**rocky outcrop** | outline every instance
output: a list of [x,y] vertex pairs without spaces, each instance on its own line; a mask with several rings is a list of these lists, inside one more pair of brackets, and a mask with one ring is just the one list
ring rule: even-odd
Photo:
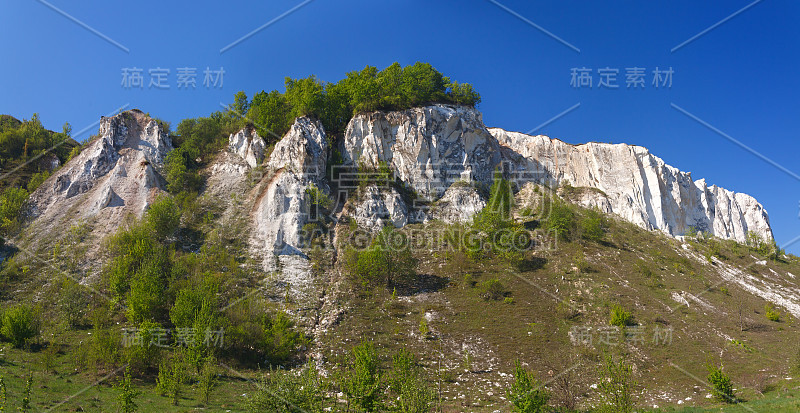
[[772,239],[768,216],[764,208],[752,197],[705,184],[703,180],[694,181],[691,175],[666,164],[643,147],[621,144],[592,143],[572,145],[544,136],[532,136],[484,126],[479,112],[472,108],[447,105],[434,105],[402,111],[365,113],[355,116],[347,126],[341,151],[346,165],[376,169],[383,165],[387,165],[397,178],[438,207],[427,212],[430,218],[461,220],[469,219],[483,205],[477,193],[466,194],[463,189],[448,190],[455,182],[464,181],[487,185],[491,183],[495,168],[500,166],[519,188],[530,181],[556,187],[567,183],[574,188],[586,188],[569,194],[575,203],[617,215],[646,229],[659,230],[672,235],[682,235],[691,227],[713,233],[716,237],[745,241],[747,232],[754,232],[766,239]]
[[431,208],[429,214],[432,219],[438,219],[450,223],[468,222],[481,210],[485,207],[486,202],[474,187],[468,184],[457,183],[450,186],[443,195]]
[[44,182],[31,196],[29,204],[29,215],[36,219],[32,224],[34,232],[44,234],[62,230],[77,222],[91,222],[95,233],[101,235],[113,232],[128,215],[140,216],[159,193],[163,192],[164,182],[160,172],[166,155],[172,148],[171,139],[158,123],[138,110],[130,110],[108,118],[102,118],[98,135],[87,147]]
[[362,189],[356,200],[348,213],[356,222],[359,226],[373,232],[380,231],[384,226],[391,225],[397,228],[405,226],[409,221],[409,209],[397,190],[391,187],[382,189],[375,185],[369,185]]
[[242,159],[252,168],[256,167],[264,158],[265,142],[252,128],[244,128],[238,132],[230,135],[229,140],[228,151],[239,156]]
[[288,132],[276,145],[267,163],[267,171],[258,188],[252,211],[253,234],[251,242],[257,250],[264,254],[264,267],[271,270],[276,268],[275,255],[302,255],[302,227],[310,222],[310,203],[307,191],[313,185],[325,194],[328,190],[324,180],[328,147],[323,128],[319,123],[308,118],[302,117],[296,120]]
[[568,183],[574,187],[596,188],[606,196],[592,195],[582,202],[596,205],[646,229],[659,230],[672,235],[682,235],[690,227],[707,231],[718,237],[745,242],[747,232],[753,231],[763,238],[773,239],[766,210],[751,196],[726,190],[715,186],[708,187],[703,179],[694,182],[690,174],[666,164],[643,147],[621,144],[590,143],[579,145],[572,145],[544,136],[533,136],[493,128],[489,130],[503,147],[504,159],[513,166],[513,178],[519,182],[541,182],[553,185]]
[[381,163],[388,165],[399,179],[408,184],[421,195],[435,200],[442,196],[451,183],[461,180],[476,181],[491,184],[494,169],[500,162],[500,146],[483,125],[481,113],[473,108],[444,105],[433,105],[394,112],[375,112],[356,115],[349,123],[346,129],[342,151],[345,164],[356,166],[363,165],[369,168],[378,168]]

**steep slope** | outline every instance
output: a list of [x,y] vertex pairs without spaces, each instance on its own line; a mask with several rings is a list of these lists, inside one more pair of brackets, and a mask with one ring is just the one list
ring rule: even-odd
[[[744,242],[749,231],[767,240],[773,239],[767,212],[753,197],[706,184],[704,180],[693,180],[691,175],[669,165],[643,147],[621,144],[588,143],[581,145],[572,145],[543,136],[532,136],[483,126],[481,114],[473,108],[441,104],[395,112],[374,112],[357,115],[349,122],[341,150],[346,165],[377,168],[382,164],[387,165],[399,179],[429,201],[437,201],[454,182],[463,181],[491,185],[493,171],[499,166],[521,188],[527,181],[559,186],[564,183],[577,187],[586,187],[600,190],[590,199],[583,199],[583,205],[594,204],[648,230],[659,230],[672,235],[683,235],[690,227],[711,233],[720,238]],[[480,207],[473,194],[467,194],[460,188],[459,199],[470,203],[463,208],[464,214],[432,212],[427,217],[452,217],[459,220],[469,219]],[[451,194],[442,205],[450,205]]]
[[116,230],[128,215],[140,216],[157,195],[164,192],[164,182],[160,172],[166,155],[172,148],[171,140],[158,123],[138,110],[130,110],[101,120],[99,134],[79,155],[72,159],[43,183],[30,197],[28,214],[33,220],[26,232],[31,242],[58,236],[72,225],[88,224],[94,236],[101,237]]
[[514,165],[515,177],[519,182],[532,181],[556,184],[567,182],[574,186],[596,188],[607,194],[611,212],[646,229],[663,231],[672,235],[683,235],[691,225],[700,231],[707,231],[720,238],[745,242],[747,233],[753,231],[765,240],[773,239],[766,210],[751,196],[730,191],[713,185],[709,187],[703,179],[694,181],[690,174],[668,165],[643,147],[621,144],[590,143],[579,145],[572,145],[544,136],[532,136],[491,127],[489,130],[506,149],[506,159]]

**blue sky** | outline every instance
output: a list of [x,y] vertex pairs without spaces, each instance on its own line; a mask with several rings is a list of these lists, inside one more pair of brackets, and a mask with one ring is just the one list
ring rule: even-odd
[[[183,118],[207,115],[242,89],[250,96],[260,90],[282,89],[284,76],[303,77],[312,74],[333,82],[349,71],[372,65],[382,68],[395,61],[407,64],[425,60],[456,80],[473,83],[482,95],[485,124],[526,132],[576,105],[580,105],[537,131],[572,143],[589,141],[622,142],[645,146],[668,163],[719,186],[755,196],[767,208],[779,245],[800,236],[800,180],[799,143],[800,119],[800,77],[794,72],[800,65],[800,2],[793,0],[754,0],[641,2],[627,1],[499,1],[518,17],[490,0],[390,1],[312,0],[221,54],[220,50],[300,4],[298,0],[260,2],[152,1],[119,2],[47,0],[4,0],[0,6],[0,31],[4,58],[0,70],[0,112],[24,118],[38,112],[46,127],[58,130],[68,120],[76,132],[91,126],[78,140],[96,132],[94,121],[126,104],[177,124]],[[676,109],[674,104],[791,172],[775,167]],[[121,86],[123,68],[143,68],[145,87],[128,89]],[[570,85],[572,68],[592,68],[593,88],[575,88]],[[196,89],[177,88],[177,70],[184,67],[197,68]],[[619,89],[598,88],[598,69],[617,69]],[[674,70],[671,88],[652,87],[652,72],[656,67]],[[149,87],[149,69],[170,68],[166,90]],[[645,68],[645,88],[626,88],[626,68]],[[203,86],[205,68],[224,71],[222,87]],[[749,5],[750,7],[674,51],[675,47]],[[90,27],[91,31],[50,7],[55,7]],[[800,254],[800,242],[786,249]]]

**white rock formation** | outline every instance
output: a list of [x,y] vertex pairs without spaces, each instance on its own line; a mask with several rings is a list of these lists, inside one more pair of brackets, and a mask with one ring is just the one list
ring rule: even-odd
[[228,150],[242,158],[252,169],[260,163],[264,156],[265,144],[264,140],[258,135],[254,129],[250,128],[244,128],[238,132],[230,135],[229,140]]
[[92,220],[95,234],[103,235],[116,229],[128,215],[141,216],[156,195],[163,192],[164,183],[160,173],[166,154],[172,149],[171,140],[157,122],[137,110],[131,110],[101,120],[99,134],[83,151],[51,176],[31,195],[29,214],[37,219],[33,222],[34,230],[44,232],[59,231],[83,220]]
[[470,221],[476,214],[486,206],[486,202],[472,185],[454,184],[449,187],[442,196],[431,209],[429,214],[432,219],[439,219],[449,223],[466,222]]
[[407,183],[423,196],[438,199],[452,183],[467,178],[490,184],[495,166],[501,162],[500,147],[484,126],[481,113],[472,108],[444,105],[434,105],[393,112],[374,112],[355,116],[349,123],[346,129],[342,154],[346,164],[357,166],[362,165],[376,169],[381,162],[390,166],[398,178]]
[[375,185],[369,185],[364,188],[361,193],[357,194],[358,199],[354,204],[351,215],[359,226],[374,232],[379,231],[385,226],[390,224],[398,228],[405,226],[409,221],[409,211],[407,206],[398,192],[393,188],[382,189]]
[[[714,186],[708,187],[704,180],[693,181],[691,175],[666,164],[643,147],[621,144],[588,143],[580,145],[572,145],[544,136],[533,136],[492,128],[488,129],[503,147],[504,158],[514,166],[514,178],[521,182],[533,181],[555,183],[569,182],[572,186],[598,189],[606,193],[611,212],[646,229],[659,230],[672,235],[682,235],[690,226],[713,233],[717,237],[745,242],[747,232],[752,231],[767,239],[773,239],[767,212],[753,197]],[[604,201],[595,199],[586,202],[600,202],[605,210]]]
[[252,211],[253,237],[251,241],[257,250],[263,252],[265,269],[276,270],[276,260],[274,255],[302,255],[302,227],[310,221],[310,208],[307,190],[312,184],[324,192],[328,191],[324,180],[328,147],[323,128],[318,122],[303,117],[297,119],[285,136],[276,145],[267,164],[267,172],[259,188]]

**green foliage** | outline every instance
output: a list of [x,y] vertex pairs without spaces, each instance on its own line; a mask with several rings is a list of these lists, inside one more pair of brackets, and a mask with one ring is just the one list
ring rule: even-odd
[[4,380],[3,377],[0,377],[0,413],[5,412],[8,402],[7,388]]
[[552,200],[546,204],[550,207],[549,208],[544,226],[547,230],[553,233],[557,238],[565,241],[569,239],[575,225],[575,218],[572,210],[565,202],[558,200]]
[[309,344],[309,338],[294,329],[294,323],[284,312],[279,312],[273,317],[265,318],[263,329],[264,335],[264,341],[261,347],[265,349],[267,361],[272,364],[279,364],[287,361],[301,348]]
[[632,397],[633,391],[637,384],[633,379],[633,371],[632,366],[625,364],[624,361],[615,362],[612,356],[607,356],[599,371],[601,379],[598,388],[602,401],[601,412],[628,413],[633,411],[634,405]]
[[38,314],[34,309],[24,303],[4,310],[2,317],[2,327],[0,327],[0,332],[5,340],[9,341],[14,347],[21,348],[31,340],[39,335],[40,329],[40,323]]
[[185,119],[180,122],[172,139],[176,148],[167,155],[164,167],[165,177],[167,181],[167,189],[172,193],[177,194],[183,191],[196,192],[202,187],[203,179],[198,172],[201,168],[210,162],[213,154],[219,151],[227,144],[228,136],[242,128],[246,122],[233,110],[226,114],[215,112],[208,117]]
[[709,363],[705,366],[708,372],[707,380],[710,384],[712,394],[718,401],[728,403],[737,403],[737,400],[730,377],[724,372],[722,366],[717,366]]
[[525,250],[529,247],[531,242],[530,235],[525,229],[523,225],[515,222],[512,218],[510,212],[513,205],[513,193],[510,182],[503,177],[499,170],[496,170],[490,192],[489,200],[486,207],[476,214],[471,227],[459,237],[459,249],[463,249],[470,259],[500,258],[513,264],[518,263],[523,259]]
[[775,260],[785,253],[777,245],[774,239],[768,240],[764,239],[754,232],[747,232],[747,245],[753,249],[758,254],[769,259]]
[[[335,83],[325,83],[313,76],[301,79],[285,78],[285,93],[262,91],[254,95],[246,116],[255,126],[260,135],[277,141],[286,133],[295,117],[304,115],[319,119],[330,136],[342,133],[353,114],[366,111],[383,110],[401,110],[430,103],[447,103],[474,106],[480,102],[480,96],[469,83],[452,82],[429,64],[419,62],[413,65],[403,67],[395,63],[381,71],[369,65],[362,70],[348,73],[345,78]],[[247,107],[237,93],[235,108]]]
[[29,194],[27,189],[11,187],[4,190],[0,197],[0,235],[5,236],[9,235],[18,229],[20,224],[20,216]]
[[602,241],[605,233],[603,226],[603,218],[600,212],[593,209],[587,211],[581,221],[582,237],[590,241],[597,242]]
[[373,239],[369,247],[361,251],[350,248],[346,249],[345,268],[364,285],[384,285],[388,288],[392,289],[399,285],[405,285],[412,281],[416,269],[417,261],[412,254],[408,240],[405,234],[396,230],[391,226],[387,226]]
[[123,356],[129,367],[135,374],[149,374],[157,369],[162,358],[162,348],[158,345],[160,340],[165,338],[165,331],[160,324],[152,321],[145,321],[140,324],[134,334],[141,336],[141,343],[131,342],[125,347]]
[[61,133],[50,131],[44,128],[39,118],[38,114],[34,113],[30,120],[25,120],[21,122],[7,116],[0,128],[0,167],[6,168],[9,163],[23,161],[35,156],[42,154],[46,151],[55,155],[63,165],[68,155],[76,143],[70,138],[71,126],[66,122]]
[[180,224],[181,213],[180,209],[172,197],[163,195],[157,198],[153,201],[145,215],[144,219],[148,227],[153,233],[157,240],[163,240],[173,234]]
[[50,177],[51,173],[48,171],[41,171],[43,172],[38,172],[33,175],[27,185],[27,190],[29,193],[33,193],[46,179]]
[[550,398],[549,392],[536,379],[533,374],[524,368],[519,360],[516,360],[513,374],[514,380],[507,392],[508,399],[512,406],[512,411],[523,413],[535,413],[548,411],[547,404]]
[[315,413],[323,411],[323,400],[324,389],[322,379],[315,365],[311,362],[299,375],[280,369],[270,369],[269,375],[258,383],[257,390],[246,400],[246,411],[253,413],[269,412],[280,413]]
[[618,305],[614,305],[611,309],[610,314],[610,325],[621,327],[629,326],[634,324],[633,314]]
[[479,294],[483,299],[488,300],[495,300],[495,301],[503,299],[506,293],[505,287],[497,278],[493,278],[479,284]]
[[376,350],[374,344],[370,342],[365,342],[351,349],[350,361],[340,379],[339,384],[349,403],[353,404],[364,411],[368,412],[379,411],[383,401],[382,399],[384,386],[383,373],[380,367]]
[[270,308],[262,301],[247,300],[227,310],[226,315],[228,324],[225,330],[225,341],[230,350],[240,356],[251,354],[258,357],[261,363],[264,359],[269,365],[282,365],[292,360],[299,352],[310,344],[310,338],[296,329],[292,320],[285,313]]
[[30,373],[26,379],[25,387],[21,403],[20,410],[24,411],[32,409],[31,402],[31,397],[33,382],[33,377]]
[[202,398],[204,404],[208,405],[209,403],[211,393],[217,384],[216,360],[212,355],[204,360],[203,366],[200,372],[198,380],[198,385]]
[[185,362],[181,353],[179,353],[165,360],[160,364],[156,383],[158,391],[163,395],[170,397],[173,405],[177,406],[185,383],[187,379]]
[[768,320],[775,322],[780,322],[781,314],[778,310],[775,309],[773,305],[769,304],[768,304],[766,305],[765,306],[765,313]]
[[134,400],[142,393],[133,387],[130,372],[130,368],[127,366],[123,378],[115,387],[119,393],[117,397],[119,410],[124,413],[133,413],[137,411],[138,407]]
[[424,378],[422,371],[413,355],[405,349],[402,349],[392,357],[392,370],[389,379],[389,389],[396,395],[395,406],[397,411],[405,413],[423,413],[433,411],[434,405],[436,398],[434,391]]
[[83,325],[85,320],[85,314],[88,303],[88,299],[85,293],[85,287],[81,286],[78,282],[68,277],[64,277],[60,284],[58,304],[60,312],[63,316],[67,325],[72,328],[78,327]]

